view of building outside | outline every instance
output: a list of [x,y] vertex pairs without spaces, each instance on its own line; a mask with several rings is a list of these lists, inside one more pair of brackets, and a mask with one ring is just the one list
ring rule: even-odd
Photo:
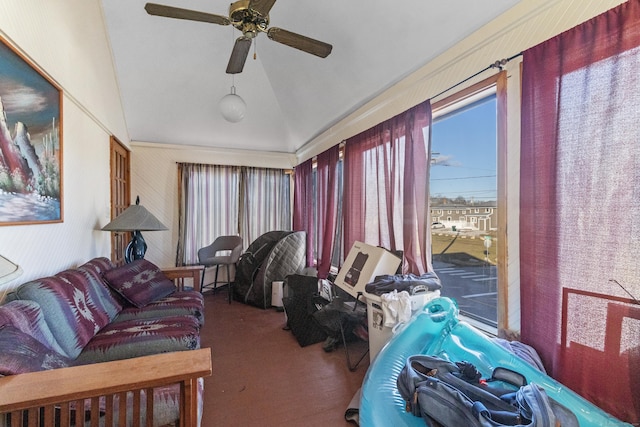
[[434,269],[443,284],[442,295],[455,299],[463,315],[493,327],[497,326],[497,280],[496,257],[498,243],[496,239],[497,217],[497,163],[496,98],[494,94],[441,115],[435,110],[432,131],[432,159],[430,176],[432,251]]

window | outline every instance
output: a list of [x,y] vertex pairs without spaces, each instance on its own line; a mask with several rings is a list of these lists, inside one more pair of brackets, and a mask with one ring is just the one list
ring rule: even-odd
[[[450,222],[445,230],[438,230],[438,234],[432,233],[432,253],[434,269],[443,284],[442,295],[457,300],[462,316],[493,332],[499,326],[498,305],[506,292],[506,285],[498,285],[501,280],[498,265],[502,262],[498,256],[498,249],[507,239],[500,239],[499,230],[491,227],[492,222],[489,215],[480,214],[481,210],[490,214],[500,202],[498,179],[499,137],[499,114],[498,78],[502,73],[433,105],[432,152],[430,180],[430,192],[432,209],[445,208],[442,204],[455,204],[461,214],[457,222]],[[487,239],[492,245],[484,244]],[[494,224],[499,222],[496,216]],[[466,217],[467,212],[473,214]]]
[[290,174],[287,170],[217,165],[178,163],[178,170],[180,190],[179,213],[178,248],[176,258],[176,265],[189,265],[198,263],[197,251],[222,235],[242,235],[245,250],[257,237],[268,231],[275,230],[287,230],[291,228],[290,214]]

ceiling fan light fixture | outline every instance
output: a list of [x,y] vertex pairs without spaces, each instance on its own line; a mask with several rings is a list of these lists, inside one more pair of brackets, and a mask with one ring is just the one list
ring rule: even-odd
[[231,86],[231,90],[230,94],[225,95],[219,102],[219,106],[222,116],[228,121],[234,123],[241,121],[244,117],[246,109],[246,103],[240,96],[235,93],[236,91],[235,86]]
[[326,57],[331,53],[332,45],[315,39],[276,27],[269,28],[269,13],[277,0],[237,0],[230,4],[228,17],[209,13],[152,3],[146,3],[145,8],[147,14],[171,18],[210,23],[221,25],[231,25],[242,33],[241,37],[237,38],[226,70],[226,74],[237,74],[242,72],[253,39],[258,36],[260,32],[265,32],[269,39],[282,44],[322,58]]

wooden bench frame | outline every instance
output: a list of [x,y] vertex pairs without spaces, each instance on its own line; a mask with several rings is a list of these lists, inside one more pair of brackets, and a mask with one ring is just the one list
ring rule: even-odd
[[[111,426],[115,421],[117,426],[125,426],[126,410],[131,410],[134,418],[133,426],[140,426],[141,401],[140,392],[145,389],[148,397],[153,395],[153,388],[175,384],[180,384],[180,400],[179,404],[180,426],[197,426],[197,379],[212,375],[210,348],[196,350],[168,353],[122,360],[8,376],[0,378],[0,414],[12,413],[12,420],[18,420],[18,423],[7,424],[7,427],[22,426],[22,411],[28,411],[29,426],[54,426],[55,409],[60,408],[60,426],[84,425],[84,411],[75,411],[77,419],[71,421],[69,407],[72,402],[78,407],[85,407],[85,399],[90,399],[91,415],[91,426],[98,426],[100,416],[99,397],[106,397],[105,426]],[[153,426],[153,398],[146,398],[147,411],[146,426]],[[119,421],[113,419],[113,399],[114,395],[120,395]],[[126,392],[133,392],[133,408],[126,408]],[[0,420],[2,426],[4,420]]]

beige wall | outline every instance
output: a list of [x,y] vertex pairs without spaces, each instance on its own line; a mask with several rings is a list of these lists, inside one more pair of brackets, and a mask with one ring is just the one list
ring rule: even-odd
[[111,254],[109,234],[98,230],[109,221],[109,135],[114,132],[123,142],[128,140],[107,38],[104,30],[100,0],[76,0],[54,1],[32,0],[1,0],[0,5],[0,35],[33,62],[63,89],[63,195],[64,223],[37,225],[0,226],[0,254],[19,264],[24,272],[22,276],[7,285],[7,287],[79,264],[93,257]]

